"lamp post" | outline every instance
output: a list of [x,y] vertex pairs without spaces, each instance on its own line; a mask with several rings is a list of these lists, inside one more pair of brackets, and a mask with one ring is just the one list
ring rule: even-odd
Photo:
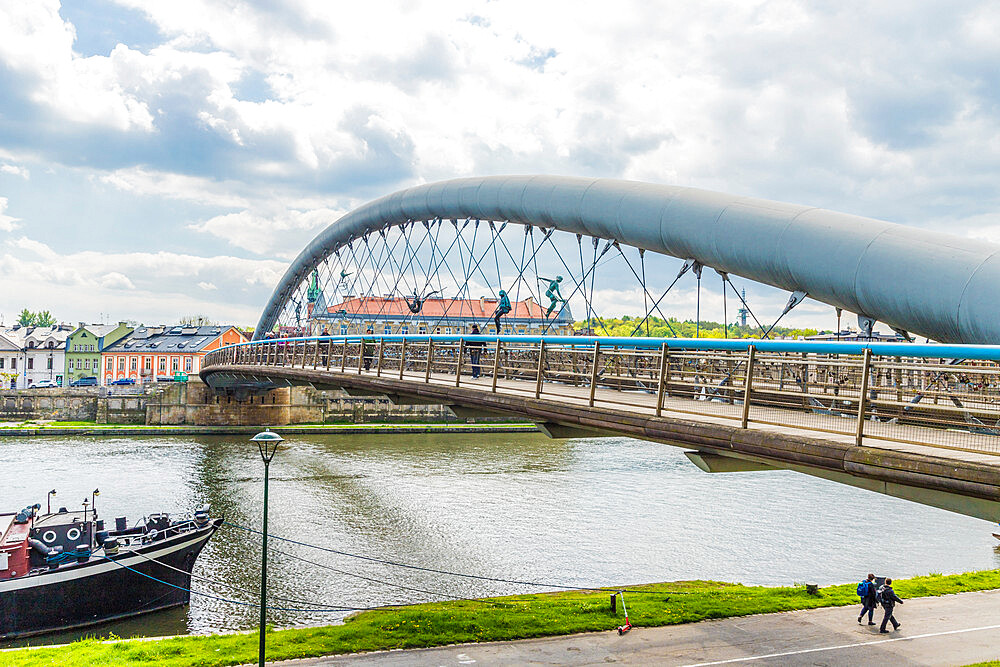
[[51,514],[51,497],[56,494],[56,490],[54,489],[47,494],[47,513]]
[[259,634],[259,666],[264,667],[265,663],[266,596],[267,569],[268,495],[269,465],[274,456],[279,442],[283,440],[281,436],[268,430],[251,437],[251,441],[257,443],[264,466],[263,523],[262,532],[262,555]]

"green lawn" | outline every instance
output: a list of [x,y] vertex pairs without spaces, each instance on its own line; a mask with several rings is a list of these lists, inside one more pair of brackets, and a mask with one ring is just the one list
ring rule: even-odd
[[[342,653],[536,637],[613,629],[623,622],[620,604],[616,615],[610,612],[609,592],[569,592],[426,604],[364,612],[351,617],[344,625],[285,630],[268,634],[268,658],[272,660],[298,658]],[[804,587],[784,588],[755,587],[706,581],[691,581],[631,587],[625,597],[633,625],[660,626],[717,618],[822,607],[857,604],[856,583],[823,588],[815,595],[806,594]],[[174,638],[155,641],[106,644],[87,639],[64,647],[0,653],[0,665],[38,666],[45,665],[97,665],[220,666],[256,662],[257,642],[255,633],[219,636]],[[928,596],[1000,588],[1000,570],[951,575],[932,575],[894,582],[896,591],[903,598]]]

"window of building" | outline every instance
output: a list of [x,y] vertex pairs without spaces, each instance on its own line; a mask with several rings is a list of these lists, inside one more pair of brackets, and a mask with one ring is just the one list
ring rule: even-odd
[[401,333],[404,335],[408,334],[409,330],[408,326],[402,326],[401,329]]
[[391,334],[391,327],[389,324],[385,324],[383,330],[383,334],[387,335]]
[[172,361],[172,371],[176,373],[177,372],[179,371],[179,358],[173,356]]
[[118,370],[122,373],[125,369],[125,358],[123,357],[119,357],[118,360]]
[[17,366],[17,359],[12,357],[11,362],[11,368],[12,370],[16,370]]
[[341,325],[340,330],[340,334],[343,335],[347,335],[348,331],[348,326],[346,325]]
[[34,359],[30,357],[27,360],[27,367],[28,371],[33,369],[33,363]]
[[166,370],[166,360],[163,356],[158,359],[158,368],[159,372],[165,372]]
[[0,369],[3,369],[4,367],[5,360],[2,358],[0,358]]
[[134,372],[137,371],[138,365],[138,358],[136,357],[131,357],[129,363],[129,367],[130,371]]
[[452,332],[452,328],[450,327],[446,327],[445,332],[446,334],[450,335]]
[[89,358],[85,358],[87,359],[84,359],[84,369],[86,370],[90,370],[90,365],[91,361]]
[[145,357],[144,360],[144,368],[146,371],[150,371],[152,367],[152,358],[150,357]]
[[109,357],[106,363],[106,368],[108,372],[113,371],[114,366],[112,365],[114,364],[113,359]]
[[47,366],[46,370],[52,370],[53,368],[53,359],[50,355],[47,360]]
[[192,358],[190,357],[186,357],[185,360],[184,370],[189,373],[192,372],[193,364]]
[[33,349],[35,346],[35,342],[33,341],[28,341],[28,347],[29,349]]

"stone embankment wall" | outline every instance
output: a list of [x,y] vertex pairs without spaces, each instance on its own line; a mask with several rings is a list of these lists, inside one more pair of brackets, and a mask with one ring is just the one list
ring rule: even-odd
[[0,392],[0,421],[48,420],[63,421],[94,421],[101,423],[144,424],[146,419],[145,405],[146,397],[142,395],[109,395],[96,389],[84,388],[9,391]]
[[0,422],[18,422],[28,420],[80,421],[114,424],[181,425],[209,425],[228,426],[347,422],[358,423],[394,421],[436,421],[455,420],[454,416],[443,406],[397,406],[382,398],[354,398],[336,390],[317,390],[310,387],[281,388],[240,402],[231,397],[217,396],[194,376],[186,383],[155,385],[147,388],[129,387],[111,389],[99,388],[71,388],[0,391]]

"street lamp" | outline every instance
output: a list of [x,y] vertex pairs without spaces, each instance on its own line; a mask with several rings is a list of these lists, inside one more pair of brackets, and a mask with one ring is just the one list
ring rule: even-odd
[[264,479],[263,512],[261,582],[260,605],[259,640],[259,666],[264,667],[265,663],[266,596],[267,566],[267,541],[269,465],[275,454],[279,442],[283,440],[281,436],[268,430],[251,437],[251,442],[256,442],[265,468]]

